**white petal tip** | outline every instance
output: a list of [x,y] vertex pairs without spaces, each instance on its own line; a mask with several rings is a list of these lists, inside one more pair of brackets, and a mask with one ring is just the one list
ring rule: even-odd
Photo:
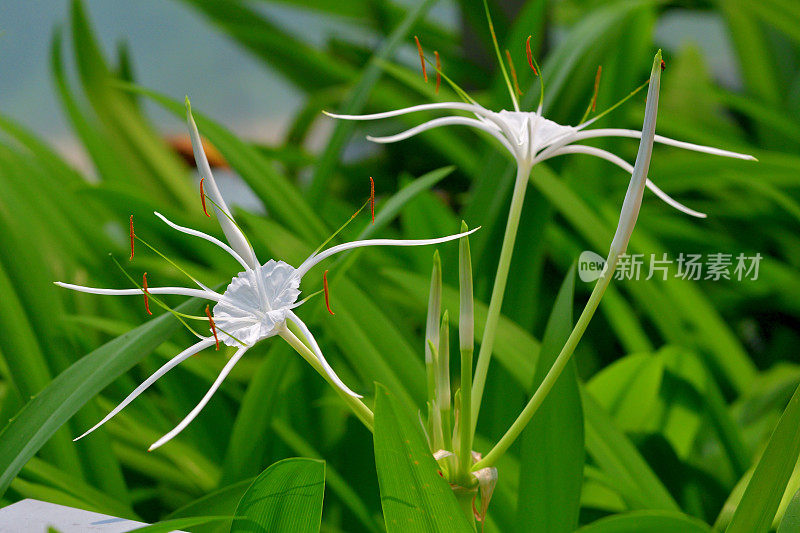
[[53,282],[54,284],[54,285],[60,286],[58,287],[64,287],[64,283],[59,281]]
[[759,162],[759,161],[756,157],[749,155],[746,158],[746,160],[755,161],[755,162]]
[[386,143],[391,142],[386,140],[388,138],[382,137],[376,137],[367,135],[366,138],[369,141],[376,143]]
[[326,110],[322,110],[321,112],[325,115],[332,118],[336,118],[334,114],[331,113]]

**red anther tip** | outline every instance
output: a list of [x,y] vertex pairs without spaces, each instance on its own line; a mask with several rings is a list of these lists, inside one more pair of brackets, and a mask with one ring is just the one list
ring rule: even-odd
[[206,206],[205,196],[204,189],[204,178],[201,178],[200,183],[200,193],[202,206],[204,214],[208,217],[210,217],[210,214],[208,214]]
[[206,305],[205,312],[208,318],[211,330],[215,339],[216,346],[216,350],[219,351],[219,341],[214,321],[210,312],[209,305]]
[[440,57],[438,51],[434,51],[435,58],[436,62],[436,82],[435,93],[438,94],[439,92],[441,81],[441,66]]
[[331,315],[335,315],[330,306],[329,297],[329,289],[328,285],[327,276],[328,270],[325,270],[323,274],[323,285],[325,301],[326,306],[327,310]]
[[662,72],[663,71],[664,71],[666,67],[665,61],[662,59],[660,64]]
[[425,59],[422,47],[419,40],[416,34],[414,37],[418,51],[421,63],[424,80],[427,84],[428,80],[426,69]]
[[370,175],[370,204],[372,221],[373,225],[375,221],[375,193],[374,180]]
[[133,215],[131,215],[130,218],[130,245],[131,251],[129,259],[130,260],[132,261],[134,257],[134,240],[135,236],[133,222]]
[[533,70],[534,74],[538,76],[538,72],[533,63],[533,57],[530,43],[532,36],[529,36],[526,41],[526,50],[527,58],[530,68]]
[[148,315],[152,315],[149,306],[149,297],[147,279],[147,274],[145,271],[143,274],[143,292],[144,300],[146,311]]

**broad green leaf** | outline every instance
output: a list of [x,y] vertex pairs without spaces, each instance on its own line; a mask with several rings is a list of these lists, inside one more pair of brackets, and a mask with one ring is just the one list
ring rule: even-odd
[[374,448],[376,464],[381,494],[381,501],[388,533],[471,532],[472,528],[462,511],[451,489],[438,472],[438,467],[428,447],[419,421],[413,417],[386,387],[376,383]]
[[[521,532],[572,532],[577,527],[585,456],[583,414],[575,364],[571,361],[523,433],[520,454],[520,474],[516,522]],[[575,275],[575,267],[569,270],[560,290],[545,330],[531,390],[535,390],[546,375],[571,331],[573,322],[572,312]]]
[[657,511],[638,511],[629,513],[606,517],[579,529],[577,533],[704,533],[711,533],[711,528],[696,518],[675,512]]
[[[165,314],[111,341],[79,360],[58,376],[44,389],[34,397],[4,429],[0,435],[3,446],[0,451],[0,493],[4,493],[10,482],[24,465],[60,427],[72,417],[79,409],[118,377],[130,369],[177,329],[180,323],[169,314]],[[190,313],[200,308],[200,302],[192,300],[176,308],[181,312]]]
[[626,436],[616,428],[611,418],[584,388],[582,396],[585,419],[586,443],[587,451],[597,465],[608,477],[613,486],[631,508],[656,509],[675,511],[679,509],[677,504],[666,488]]
[[800,531],[800,490],[798,490],[792,498],[786,510],[778,528],[776,533],[792,533]]
[[798,387],[780,419],[760,459],[731,520],[726,530],[727,533],[756,533],[769,530],[793,470],[800,454],[800,432],[796,431],[800,423],[800,387]]
[[325,481],[325,463],[319,460],[303,458],[290,458],[275,463],[258,476],[242,497],[236,509],[236,516],[247,518],[249,522],[234,522],[230,533],[251,532],[317,533],[320,527]]

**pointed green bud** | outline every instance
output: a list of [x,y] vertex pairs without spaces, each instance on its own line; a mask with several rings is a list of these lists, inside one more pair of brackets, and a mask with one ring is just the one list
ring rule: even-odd
[[[468,237],[460,238],[459,249],[459,270],[460,292],[459,327],[459,331],[460,351],[468,350],[471,352],[474,348],[474,309],[473,286],[470,246]],[[468,230],[467,224],[463,220],[461,227],[463,232]]]
[[623,204],[617,229],[612,242],[609,255],[609,264],[616,262],[616,258],[625,252],[636,222],[641,205],[654,144],[657,111],[660,85],[662,57],[660,49],[654,58],[647,95],[646,107],[641,139],[635,164]]

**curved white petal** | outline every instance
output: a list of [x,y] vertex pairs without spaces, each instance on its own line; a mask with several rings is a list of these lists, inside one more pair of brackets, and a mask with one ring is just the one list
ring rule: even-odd
[[155,442],[147,451],[151,451],[161,446],[176,436],[191,423],[207,404],[233,368],[250,347],[242,347],[229,359],[210,388],[201,400],[179,424],[173,429]]
[[[629,173],[633,173],[633,165],[612,153],[595,147],[580,145],[570,145],[561,148],[551,153],[547,159],[561,155],[570,154],[583,154],[595,156],[608,161],[620,167]],[[674,208],[688,215],[700,218],[706,218],[707,214],[696,211],[686,206],[674,199],[658,187],[648,178],[646,181],[646,186],[663,201]]]
[[[747,160],[757,160],[753,156],[749,155],[691,143],[672,139],[658,135],[654,135],[655,142],[684,149],[725,157]],[[602,137],[623,137],[640,139],[643,132],[634,130],[610,128],[598,129],[582,131],[575,134],[569,142],[579,141],[584,139]]]
[[200,136],[191,112],[187,96],[187,120],[189,127],[192,146],[197,168],[204,181],[205,190],[216,205],[212,204],[216,213],[218,221],[230,245],[239,255],[245,259],[250,268],[255,268],[258,264],[254,251],[241,231],[235,223],[233,217],[222,196],[213,177],[208,161],[204,152]]
[[480,226],[469,231],[444,237],[431,239],[413,240],[377,239],[366,240],[349,242],[334,246],[308,258],[295,270],[295,275],[301,278],[314,266],[325,259],[335,254],[355,248],[370,246],[419,246],[437,244],[459,239],[460,238],[471,234],[480,229]]
[[312,333],[303,321],[293,312],[289,311],[288,316],[291,321],[296,324],[308,341],[313,351],[328,377],[344,392],[349,395],[358,398],[364,397],[354,392],[344,384],[326,360]]
[[[153,294],[157,294],[177,295],[202,298],[214,301],[223,301],[223,295],[210,291],[180,287],[148,287],[147,292]],[[60,282],[53,282],[58,286],[68,289],[80,292],[102,295],[112,295],[116,296],[135,295],[140,295],[143,293],[142,289],[110,289],[90,287],[83,286]]]
[[88,435],[100,427],[117,414],[162,376],[179,364],[190,357],[215,344],[214,338],[206,338],[188,348],[170,360],[162,366],[142,383],[98,423],[78,437],[73,440],[76,441]]
[[462,102],[443,102],[418,105],[391,111],[379,113],[363,115],[347,115],[332,113],[325,111],[322,112],[329,117],[338,119],[360,121],[378,120],[400,116],[416,112],[434,110],[456,110],[470,112],[482,116],[492,113],[481,106]]
[[379,137],[367,136],[368,140],[378,143],[392,143],[404,140],[428,130],[444,126],[457,125],[473,127],[484,131],[495,137],[512,155],[516,155],[516,151],[509,142],[498,130],[494,129],[484,122],[471,118],[470,117],[442,117],[434,119],[397,134],[390,136]]
[[220,247],[228,253],[246,269],[251,269],[247,262],[234,250],[229,246],[218,239],[212,236],[194,229],[178,225],[172,222],[158,212],[154,212],[155,215],[172,228],[180,232],[201,238],[210,242]]

